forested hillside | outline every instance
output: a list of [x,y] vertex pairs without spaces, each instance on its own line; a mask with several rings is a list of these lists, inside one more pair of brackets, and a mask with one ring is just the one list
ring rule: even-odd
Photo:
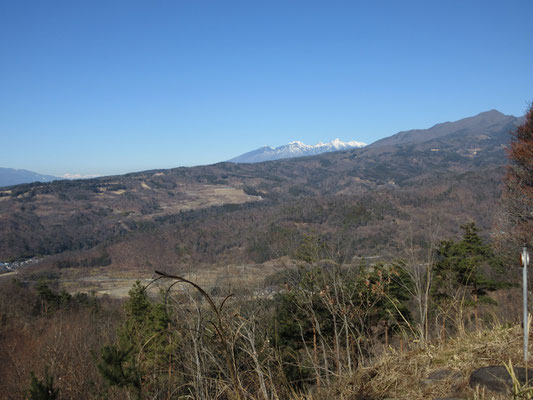
[[[29,184],[5,188],[0,199],[1,256],[8,261],[30,259],[13,275],[0,275],[0,388],[7,398],[240,399],[380,399],[384,398],[423,399],[454,395],[482,398],[469,377],[480,364],[508,362],[509,368],[520,363],[518,292],[515,285],[517,268],[490,244],[491,233],[502,234],[510,209],[524,220],[532,201],[521,195],[530,162],[528,146],[533,117],[512,136],[513,161],[504,180],[506,157],[504,150],[519,119],[490,111],[464,121],[437,125],[429,130],[405,132],[368,148],[304,158],[245,165],[226,163],[200,167],[152,171],[88,180]],[[513,394],[532,392],[516,377]],[[125,301],[104,295],[109,292]]]
[[428,130],[403,132],[362,149],[256,164],[221,163],[209,166],[151,171],[86,180],[27,184],[6,188],[0,192],[0,260],[60,254],[81,264],[94,257],[91,253],[105,254],[111,267],[142,267],[143,262],[156,257],[165,263],[260,262],[285,255],[293,256],[308,235],[325,244],[341,258],[396,254],[409,232],[415,232],[429,224],[439,228],[442,235],[457,233],[461,222],[474,219],[487,235],[497,214],[505,159],[504,147],[509,140],[509,132],[522,120],[492,111],[465,120],[438,125]]

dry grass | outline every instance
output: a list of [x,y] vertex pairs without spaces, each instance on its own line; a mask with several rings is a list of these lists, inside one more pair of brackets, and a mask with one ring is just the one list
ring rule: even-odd
[[[269,262],[261,264],[242,264],[201,266],[194,269],[172,269],[172,272],[177,272],[187,279],[193,281],[209,292],[216,288],[219,293],[250,294],[263,289],[265,279],[276,272],[289,268],[292,264],[286,260],[279,260],[275,262]],[[126,298],[134,283],[139,280],[146,285],[150,283],[154,277],[152,269],[141,271],[136,269],[128,270],[112,270],[106,267],[93,267],[91,268],[73,268],[59,271],[61,275],[60,282],[61,288],[71,293],[83,292],[87,293],[91,292],[100,295],[106,294],[115,298]],[[151,285],[151,290],[155,293],[159,291],[159,284]],[[4,276],[10,274],[1,274],[0,278]]]
[[93,293],[96,295],[109,295],[115,298],[127,298],[129,291],[137,280],[147,285],[152,279],[151,274],[140,274],[136,272],[126,272],[116,273],[112,271],[108,271],[103,268],[94,268],[91,270],[81,269],[71,269],[61,277],[61,288],[66,290],[71,293],[76,293],[80,292],[87,293]]
[[[469,378],[474,369],[490,365],[498,365],[502,366],[510,361],[514,367],[524,367],[522,348],[522,331],[520,325],[500,326],[476,332],[468,332],[446,342],[428,346],[424,349],[412,349],[404,351],[389,349],[369,366],[361,368],[353,375],[345,378],[334,388],[310,397],[314,399],[431,399],[443,397],[456,397],[468,399],[504,399],[513,397],[474,390],[469,387]],[[440,369],[447,369],[460,373],[461,378],[453,378],[425,383],[429,374]]]

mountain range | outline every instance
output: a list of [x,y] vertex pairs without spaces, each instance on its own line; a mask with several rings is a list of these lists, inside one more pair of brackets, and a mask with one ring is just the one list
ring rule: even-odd
[[0,189],[0,260],[19,257],[43,256],[42,264],[68,266],[97,264],[104,259],[115,269],[129,268],[140,269],[155,265],[195,265],[260,262],[298,253],[311,238],[340,257],[393,256],[398,254],[411,232],[415,241],[424,241],[424,230],[434,224],[438,226],[440,239],[458,234],[465,221],[474,220],[485,236],[497,221],[502,179],[506,162],[505,149],[511,138],[509,133],[525,120],[492,110],[462,120],[438,124],[428,129],[405,131],[363,147],[308,156],[253,163],[226,162],[196,167],[153,170],[84,180],[26,184]]
[[255,150],[248,152],[229,160],[229,162],[240,163],[253,163],[298,157],[316,155],[323,153],[364,147],[367,144],[355,141],[344,142],[338,139],[335,139],[328,143],[323,143],[321,142],[315,145],[307,145],[299,141],[293,141],[286,145],[280,146],[275,148],[270,146],[265,146]]
[[0,187],[8,186],[26,183],[37,182],[47,182],[55,180],[62,179],[57,177],[48,175],[44,175],[34,172],[22,169],[4,168],[0,167]]
[[[368,146],[369,149],[382,148],[386,146],[394,146],[408,144],[432,143],[440,147],[439,138],[445,138],[450,135],[462,135],[466,138],[471,131],[484,131],[483,135],[487,137],[494,130],[498,131],[503,123],[514,121],[517,117],[505,115],[496,110],[492,110],[478,114],[473,117],[465,118],[458,121],[441,123],[427,129],[418,129],[400,132],[391,136],[377,141]],[[335,139],[327,143],[321,142],[315,145],[307,145],[298,140],[278,147],[265,146],[230,159],[228,162],[237,163],[255,163],[300,157],[318,155],[323,153],[367,147],[365,143],[354,141],[345,142]],[[44,175],[34,172],[25,170],[8,168],[0,168],[0,187],[35,182],[47,182],[62,179],[54,176]],[[522,119],[518,119],[514,125],[521,123]],[[471,149],[468,151],[477,151]]]
[[[364,147],[365,143],[354,141],[344,142],[338,139],[335,139],[328,143],[319,143],[315,145],[307,145],[299,141],[293,141],[286,145],[275,147],[265,146],[258,149],[241,155],[229,160],[229,162],[242,163],[252,163],[321,154],[322,153]],[[0,168],[0,187],[3,187],[34,182],[49,182],[54,180],[65,179],[53,176],[43,175],[36,172],[26,170],[7,168]],[[79,178],[75,176],[72,178]]]
[[416,129],[407,131],[403,131],[372,143],[370,147],[377,148],[385,146],[396,146],[409,144],[432,143],[440,143],[445,144],[450,141],[450,138],[457,139],[470,137],[475,140],[495,139],[507,143],[509,139],[508,135],[509,131],[502,131],[502,127],[507,125],[516,126],[524,122],[525,118],[523,117],[518,118],[511,115],[505,115],[495,109],[480,113],[475,116],[464,118],[459,121],[439,123],[428,129]]

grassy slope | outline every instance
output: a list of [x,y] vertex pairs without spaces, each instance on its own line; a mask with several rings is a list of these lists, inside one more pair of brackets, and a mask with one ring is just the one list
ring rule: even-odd
[[[315,400],[322,399],[429,399],[447,397],[455,397],[473,399],[508,399],[510,396],[478,392],[468,386],[470,375],[475,369],[490,365],[498,365],[502,366],[510,361],[514,367],[524,366],[523,355],[522,329],[520,325],[506,326],[499,325],[495,328],[461,334],[445,342],[431,345],[424,349],[417,349],[416,344],[412,344],[414,349],[404,351],[389,349],[371,365],[362,368],[352,375],[343,377],[337,386],[310,397]],[[423,384],[430,373],[442,369],[447,369],[459,372],[462,377],[458,379],[449,379],[428,384]]]

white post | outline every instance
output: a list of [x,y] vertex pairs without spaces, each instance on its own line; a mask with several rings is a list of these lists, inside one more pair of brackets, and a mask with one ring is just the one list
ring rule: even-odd
[[523,247],[522,254],[523,276],[523,317],[524,339],[524,360],[527,364],[528,358],[528,314],[527,293],[528,289],[527,280],[527,268],[529,261],[529,255],[527,249],[527,247]]

